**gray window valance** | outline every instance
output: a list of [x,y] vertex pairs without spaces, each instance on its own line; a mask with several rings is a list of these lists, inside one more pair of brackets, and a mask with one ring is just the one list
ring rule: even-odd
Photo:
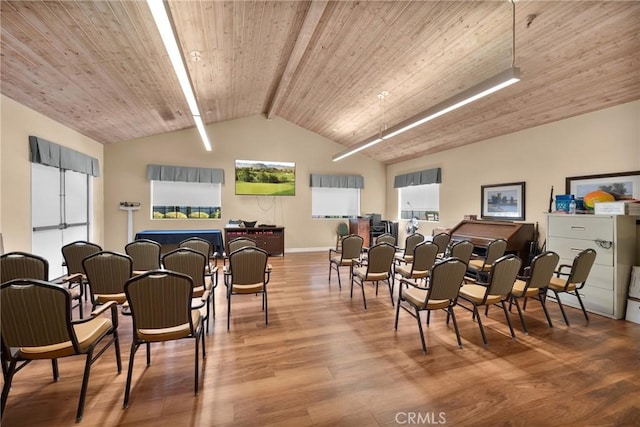
[[224,169],[203,168],[195,167],[172,166],[164,165],[153,165],[149,164],[147,167],[147,180],[164,181],[197,182],[200,183],[224,183]]
[[310,174],[310,186],[313,187],[338,188],[364,188],[364,177],[357,175],[330,175]]
[[437,183],[441,183],[441,168],[435,168],[431,169],[395,176],[394,183],[394,188],[408,187],[414,185],[420,185]]
[[66,170],[70,170],[94,176],[100,176],[99,165],[99,160],[85,154],[35,136],[29,136],[30,158],[30,162],[55,167]]

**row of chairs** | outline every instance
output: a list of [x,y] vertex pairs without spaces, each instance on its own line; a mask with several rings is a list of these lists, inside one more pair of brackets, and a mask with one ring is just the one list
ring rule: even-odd
[[[528,332],[522,311],[526,308],[527,298],[539,300],[550,328],[552,323],[545,304],[548,289],[554,293],[566,324],[570,325],[559,295],[564,292],[575,295],[588,322],[588,317],[578,291],[584,284],[595,259],[595,251],[591,249],[583,250],[575,259],[573,265],[562,265],[558,267],[559,256],[551,251],[537,255],[525,270],[523,276],[518,276],[523,262],[516,255],[505,255],[506,241],[497,239],[489,244],[484,258],[472,260],[473,243],[466,241],[455,242],[450,246],[447,238],[441,238],[439,246],[434,240],[425,243],[423,236],[415,234],[407,238],[405,249],[399,252],[389,243],[381,242],[368,249],[366,260],[362,253],[362,238],[351,234],[343,239],[341,252],[329,250],[330,260],[329,283],[331,279],[331,271],[336,270],[340,282],[340,267],[348,266],[350,270],[352,298],[354,283],[362,288],[363,303],[366,310],[364,282],[369,281],[374,282],[377,296],[379,282],[386,282],[389,287],[391,302],[394,306],[394,278],[399,275],[400,283],[396,309],[396,329],[401,306],[417,319],[424,353],[426,349],[419,311],[427,310],[427,325],[431,309],[442,309],[447,311],[447,325],[452,318],[458,341],[461,346],[453,307],[458,305],[473,312],[473,319],[477,319],[485,346],[487,341],[478,310],[482,306],[487,307],[498,304],[504,309],[512,336],[515,337],[506,308],[505,303],[516,306],[524,331]],[[520,306],[518,299],[524,299],[524,306]],[[459,298],[468,304],[458,304]]]
[[[117,305],[127,303],[132,317],[133,335],[123,407],[128,408],[135,354],[140,345],[146,345],[147,366],[151,363],[150,343],[186,338],[195,338],[194,394],[198,394],[199,346],[202,342],[202,357],[206,357],[204,332],[209,313],[193,307],[193,299],[197,294],[194,280],[209,274],[217,274],[216,266],[208,263],[204,253],[184,245],[160,258],[164,270],[156,269],[134,272],[134,265],[139,268],[156,267],[142,262],[134,264],[134,257],[155,260],[155,256],[141,250],[142,246],[127,245],[129,255],[100,250],[95,251],[99,246],[86,242],[76,242],[80,253],[94,252],[82,259],[80,272],[74,274],[81,276],[88,285],[93,309],[90,317],[73,320],[71,315],[72,301],[77,304],[68,289],[47,281],[48,263],[44,258],[21,252],[14,252],[0,256],[2,317],[2,364],[4,379],[1,408],[3,414],[14,375],[34,359],[51,359],[54,380],[58,379],[57,358],[75,355],[86,355],[86,362],[76,421],[82,420],[85,399],[91,365],[112,345],[115,349],[118,373],[122,370],[118,332]],[[263,291],[263,308],[266,320],[266,286],[271,268],[266,264],[267,253],[246,243],[242,248],[230,254],[225,268],[225,283],[228,289],[228,315],[230,311],[232,294],[255,293]],[[208,296],[215,287],[203,286],[201,301],[208,301]],[[258,266],[259,275],[252,274],[254,265]],[[73,272],[73,265],[67,259],[67,265]],[[110,310],[110,318],[102,316]],[[217,279],[210,282],[217,284]]]

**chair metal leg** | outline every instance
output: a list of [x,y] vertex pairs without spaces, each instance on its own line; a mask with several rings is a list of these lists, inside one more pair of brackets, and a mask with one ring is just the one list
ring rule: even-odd
[[195,339],[195,361],[194,384],[194,395],[197,396],[198,394],[199,374],[198,376],[199,360],[199,351],[200,337],[202,334],[203,328],[201,325],[200,328],[196,334]]
[[484,329],[482,324],[481,317],[478,312],[478,308],[475,304],[473,305],[474,309],[474,314],[477,319],[480,331],[482,336],[483,342],[485,347],[489,345],[488,344]]
[[56,383],[57,382],[59,378],[59,372],[57,359],[52,359],[51,361],[52,365],[52,369],[53,379]]
[[76,422],[80,422],[82,420],[84,407],[86,398],[86,395],[90,373],[91,366],[93,362],[92,359],[92,352],[89,352],[86,357],[86,360],[82,384],[80,398],[78,406],[76,418]]
[[427,313],[426,321],[426,325],[428,326],[430,322],[430,318],[431,310],[428,310]]
[[390,279],[387,279],[387,283],[389,287],[390,297],[392,305],[393,308],[395,305],[393,297],[393,286],[391,284]]
[[396,308],[395,321],[394,328],[397,332],[399,318],[399,314],[401,302],[401,289],[400,289],[398,301]]
[[364,308],[365,310],[367,309],[366,300],[365,292],[364,287],[365,281],[361,281],[360,283],[362,292]]
[[459,331],[454,311],[452,306],[450,306],[447,311],[447,324],[448,322],[449,316],[450,316],[453,322],[455,332],[459,348],[462,348],[462,345]]
[[[546,290],[544,290],[538,295],[538,299],[542,307],[549,326],[549,327],[553,327],[553,325],[547,309],[546,306],[545,300]],[[525,302],[526,304],[526,299]]]
[[268,309],[267,292],[265,287],[263,294],[264,307],[265,315],[265,324],[268,325]]
[[16,365],[17,361],[12,360],[8,366],[4,381],[4,385],[2,391],[0,406],[0,416],[3,416],[5,412],[5,408],[8,396],[11,386],[13,377],[16,372]]
[[230,321],[231,303],[231,295],[233,295],[229,292],[227,295],[228,308],[227,309],[227,331],[229,331],[230,327]]
[[580,297],[578,289],[576,289],[574,293],[576,296],[579,302],[583,313],[587,322],[589,322],[589,318],[588,317],[587,312],[582,301],[581,297]]
[[132,376],[135,354],[138,348],[139,344],[134,342],[131,346],[129,363],[128,370],[127,379],[125,389],[125,393],[123,405],[123,409],[128,408],[129,404],[128,405],[129,400],[131,384]]
[[427,354],[427,349],[423,332],[422,324],[421,323],[420,312],[416,307],[415,312],[416,312],[416,316],[415,316],[417,320],[421,342],[422,346],[423,354]]
[[502,300],[501,303],[508,325],[511,333],[512,339],[514,339],[516,338],[514,330],[512,326],[507,308],[504,300]]
[[522,324],[523,330],[526,335],[528,335],[528,330],[523,315],[521,308],[517,300],[517,298],[511,296],[510,301],[510,305],[512,301],[513,302],[515,303],[520,319]]
[[562,303],[561,302],[559,295],[559,294],[557,291],[553,290],[554,293],[564,319],[566,325],[569,326],[570,324],[567,317]]

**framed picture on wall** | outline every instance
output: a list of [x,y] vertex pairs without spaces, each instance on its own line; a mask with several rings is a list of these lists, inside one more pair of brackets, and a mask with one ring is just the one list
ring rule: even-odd
[[488,185],[481,186],[481,218],[485,219],[502,220],[525,220],[525,182]]
[[593,191],[600,190],[610,193],[618,200],[624,200],[636,198],[640,198],[640,171],[625,172],[582,176],[567,177],[565,185],[566,194],[573,194],[577,198],[582,198],[588,193]]

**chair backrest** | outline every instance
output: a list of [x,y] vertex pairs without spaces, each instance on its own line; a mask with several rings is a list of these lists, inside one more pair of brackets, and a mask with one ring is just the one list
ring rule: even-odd
[[427,300],[456,300],[466,272],[467,265],[462,259],[451,257],[436,263],[431,269],[429,276],[430,284],[427,296]]
[[82,260],[88,256],[103,250],[99,245],[85,241],[76,241],[66,245],[61,248],[68,274],[80,273],[85,274],[82,265]]
[[172,271],[160,270],[146,272],[129,279],[125,285],[125,292],[132,312],[134,333],[139,336],[141,330],[168,328],[189,324],[192,331],[193,327],[191,312],[191,302],[193,290],[193,282],[189,276]]
[[442,233],[437,234],[432,238],[432,242],[438,246],[438,253],[444,253],[446,250],[451,238],[449,234],[444,232]]
[[31,347],[59,344],[68,341],[72,341],[77,352],[78,350],[77,341],[71,326],[71,295],[65,288],[48,282],[32,279],[17,279],[1,284],[0,289],[0,299],[1,303],[0,318],[0,333],[2,337],[3,352],[10,348]]
[[455,243],[451,246],[450,256],[458,258],[467,264],[469,263],[474,247],[473,243],[468,240],[463,240]]
[[259,248],[251,247],[244,247],[231,253],[229,257],[229,267],[231,274],[231,282],[235,285],[245,285],[261,283],[265,283],[265,274],[268,256],[267,252]]
[[380,243],[371,247],[368,252],[367,274],[385,273],[389,272],[390,273],[395,253],[395,247],[386,243]]
[[235,251],[244,247],[256,247],[257,245],[255,241],[251,239],[244,237],[239,237],[235,239],[228,242],[229,252],[230,253],[231,253]]
[[120,294],[124,293],[124,288],[125,284],[133,275],[133,262],[130,256],[110,251],[102,251],[86,257],[83,261],[83,267],[89,283],[93,301],[93,295],[107,295]]
[[512,254],[508,254],[498,259],[493,263],[489,274],[487,295],[501,295],[505,296],[509,294],[512,289],[521,266],[521,262],[520,258]]
[[381,235],[377,237],[376,236],[375,242],[376,244],[381,243],[387,243],[395,246],[396,242],[396,241],[395,237],[391,234],[387,233],[385,233]]
[[125,245],[125,253],[130,256],[133,261],[133,269],[139,271],[155,270],[160,268],[161,245],[155,241],[147,239],[137,239]]
[[413,252],[416,246],[421,243],[425,240],[423,235],[419,233],[415,233],[406,237],[405,241],[405,245],[404,254],[407,255],[411,255]]
[[337,225],[336,230],[337,235],[342,237],[343,236],[347,236],[349,233],[348,225],[346,223],[342,222]]
[[413,253],[412,270],[415,271],[429,271],[433,266],[436,260],[439,249],[435,243],[429,242],[422,242],[416,246]]
[[578,253],[574,259],[570,275],[566,282],[578,284],[586,282],[596,258],[596,250],[589,248]]
[[179,243],[178,248],[190,248],[203,253],[206,257],[210,257],[212,254],[212,244],[207,240],[197,237],[191,237]]
[[0,256],[0,282],[6,282],[15,279],[34,279],[48,281],[48,272],[49,266],[47,260],[39,256],[23,252],[11,252]]
[[165,269],[181,273],[189,276],[192,280],[194,287],[200,287],[204,286],[204,279],[206,267],[208,263],[208,258],[203,253],[190,248],[178,248],[169,252],[162,257],[162,263]]
[[363,238],[358,235],[349,235],[342,239],[342,259],[359,259],[361,255],[363,246]]
[[485,262],[484,260],[485,265],[490,265],[494,263],[498,259],[502,257],[505,253],[507,245],[507,241],[503,239],[495,239],[488,244],[485,256]]
[[543,289],[547,288],[559,261],[559,255],[551,251],[546,251],[535,256],[531,262],[530,266],[528,279],[526,281],[526,288],[538,288]]

